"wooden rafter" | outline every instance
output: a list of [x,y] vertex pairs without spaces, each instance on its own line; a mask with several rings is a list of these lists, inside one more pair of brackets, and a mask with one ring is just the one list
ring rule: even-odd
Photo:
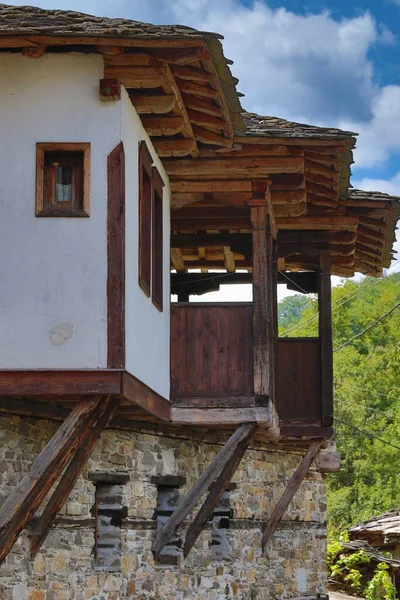
[[236,430],[200,477],[196,483],[188,493],[182,500],[174,512],[157,535],[152,546],[152,551],[157,559],[165,546],[169,541],[179,526],[186,517],[197,504],[199,500],[210,487],[218,475],[235,453],[238,445],[254,430],[254,423],[250,423],[241,426]]
[[307,473],[322,444],[322,440],[313,440],[310,445],[299,466],[289,481],[282,495],[274,509],[268,522],[264,529],[262,537],[262,547],[264,549],[274,533],[278,525],[294,496],[299,488]]
[[230,459],[225,465],[215,482],[212,486],[206,499],[194,520],[191,524],[187,532],[184,545],[184,556],[186,558],[197,539],[222,497],[226,489],[237,469],[255,433],[256,426],[254,424],[251,430],[249,427],[248,435],[238,444],[234,453]]
[[113,415],[119,404],[118,400],[108,397],[103,403],[103,412],[93,427],[87,430],[85,439],[77,451],[62,477],[55,491],[51,497],[37,523],[34,530],[31,534],[30,545],[30,557],[32,561],[40,549],[52,526],[57,515],[65,503],[81,473],[84,466],[102,432]]
[[18,536],[30,520],[65,467],[81,444],[86,438],[88,430],[95,425],[108,406],[103,397],[93,397],[80,401],[33,463],[29,472],[2,506],[0,513],[0,564],[2,563],[12,548]]

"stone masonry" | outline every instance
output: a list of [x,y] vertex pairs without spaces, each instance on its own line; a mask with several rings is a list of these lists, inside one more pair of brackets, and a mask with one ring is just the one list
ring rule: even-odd
[[[28,559],[28,535],[25,531],[0,569],[0,600],[115,600],[134,599],[196,600],[314,598],[325,591],[326,496],[324,476],[314,470],[310,471],[264,554],[260,549],[261,530],[300,459],[299,453],[259,450],[248,450],[236,474],[230,495],[231,515],[226,533],[229,545],[229,559],[214,561],[211,543],[213,532],[211,521],[203,532],[186,560],[179,554],[176,565],[156,565],[150,550],[156,527],[157,488],[154,476],[175,475],[186,477],[186,482],[178,491],[181,496],[194,484],[199,475],[214,457],[220,446],[208,443],[132,431],[106,430],[97,445],[90,460],[41,550],[33,562]],[[15,487],[59,425],[50,421],[4,416],[0,418],[0,505]],[[112,570],[96,563],[95,547],[96,543],[95,472],[128,474],[127,482],[118,488],[121,517],[113,522],[113,541],[120,555]],[[186,524],[177,534],[182,535]]]

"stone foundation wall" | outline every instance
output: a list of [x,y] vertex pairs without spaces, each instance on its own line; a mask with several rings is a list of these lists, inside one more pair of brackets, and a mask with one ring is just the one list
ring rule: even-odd
[[[314,597],[325,590],[325,536],[326,502],[324,476],[315,471],[309,473],[264,554],[260,549],[261,530],[300,459],[297,453],[251,450],[247,452],[234,478],[236,486],[230,493],[231,516],[226,534],[229,545],[227,560],[213,560],[213,530],[211,522],[200,536],[187,559],[183,560],[179,551],[176,565],[156,565],[150,550],[156,527],[157,488],[153,477],[170,474],[186,477],[186,482],[178,491],[181,496],[191,487],[219,449],[218,445],[144,433],[115,430],[107,430],[97,445],[90,460],[44,545],[33,562],[28,559],[28,537],[25,531],[0,569],[0,600],[121,600],[126,598],[179,600],[192,599],[222,600],[226,598],[241,600]],[[0,417],[0,505],[15,487],[59,425],[48,421],[14,417]],[[117,525],[120,542],[120,561],[116,571],[96,566],[95,553],[95,483],[91,480],[96,472],[129,472],[129,481],[121,487],[121,503],[126,509]]]

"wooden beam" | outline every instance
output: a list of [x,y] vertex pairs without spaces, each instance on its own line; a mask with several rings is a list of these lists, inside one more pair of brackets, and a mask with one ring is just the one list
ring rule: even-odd
[[173,266],[177,272],[178,273],[186,273],[187,269],[184,261],[182,257],[182,253],[180,249],[171,247],[171,261]]
[[171,136],[182,132],[185,125],[185,121],[183,116],[164,116],[164,117],[148,115],[143,115],[141,118],[143,125],[150,136]]
[[160,138],[162,139],[153,138],[152,142],[157,154],[161,158],[178,157],[183,157],[191,154],[196,148],[196,140],[189,138],[185,139],[167,138]]
[[230,137],[226,137],[218,134],[204,127],[201,127],[197,125],[193,125],[193,131],[196,138],[199,141],[206,144],[216,145],[226,147],[231,147],[232,143]]
[[269,288],[270,280],[269,273],[271,269],[272,251],[272,239],[267,208],[264,204],[264,206],[255,206],[251,208],[251,214],[253,245],[253,357],[254,393],[256,397],[269,398],[271,390],[271,373],[272,331],[272,307],[269,302]]
[[162,421],[169,422],[170,420],[171,403],[166,399],[137,379],[128,372],[124,372],[122,378],[122,390],[123,396],[133,404],[135,404],[143,409],[147,412],[155,416]]
[[0,47],[7,48],[15,48],[40,45],[42,44],[61,47],[66,46],[86,45],[97,46],[120,46],[128,48],[148,48],[154,51],[160,50],[162,55],[172,49],[176,49],[177,54],[181,53],[184,54],[188,49],[200,51],[200,54],[195,54],[197,61],[200,57],[211,56],[207,50],[203,39],[198,39],[180,38],[174,39],[170,37],[157,39],[153,38],[139,38],[115,37],[75,35],[35,35],[13,36],[5,36],[0,38]]
[[214,78],[210,74],[205,71],[201,69],[190,67],[177,65],[171,67],[172,72],[175,78],[180,79],[202,83],[212,83]]
[[241,180],[223,180],[225,179],[217,180],[171,180],[171,193],[204,193],[211,192],[213,193],[244,192],[252,193],[252,188],[251,181],[245,179]]
[[180,80],[178,85],[181,92],[189,95],[193,95],[207,98],[214,99],[218,97],[218,91],[213,88],[211,88],[206,85],[200,85],[191,81]]
[[205,126],[218,132],[223,130],[226,135],[227,131],[227,125],[225,121],[221,119],[204,113],[196,110],[188,109],[188,115],[192,123],[196,125]]
[[173,406],[171,409],[171,424],[187,425],[191,424],[196,426],[239,425],[245,423],[258,423],[267,427],[270,426],[272,421],[271,412],[268,406],[259,406],[252,408],[182,408]]
[[331,257],[328,250],[320,255],[319,291],[318,295],[319,315],[319,331],[321,354],[321,410],[322,426],[333,426],[333,359],[332,336],[332,320],[331,297]]
[[183,176],[195,178],[199,176],[213,177],[221,179],[226,179],[232,177],[236,179],[245,177],[250,178],[253,176],[261,178],[268,177],[269,174],[280,173],[297,173],[301,171],[303,167],[303,157],[269,157],[261,158],[251,157],[249,158],[233,158],[207,159],[200,161],[186,159],[175,161],[165,161],[164,165],[168,174],[174,176]]
[[310,445],[298,468],[292,476],[283,494],[276,505],[268,522],[264,529],[262,537],[262,548],[265,549],[266,545],[273,535],[279,523],[287,509],[295,494],[299,488],[307,473],[322,444],[322,440],[313,440]]
[[225,267],[228,273],[232,273],[236,271],[235,260],[234,255],[229,246],[223,246],[223,250]]
[[46,51],[46,45],[38,45],[40,46],[31,47],[27,47],[23,48],[22,53],[23,56],[29,58],[37,59],[42,57]]
[[242,440],[246,439],[251,431],[253,431],[254,424],[245,424],[238,428],[225,444],[217,455],[202,474],[196,483],[184,498],[183,498],[174,512],[157,535],[152,546],[152,551],[157,559],[165,546],[169,541],[181,523],[197,504],[199,500],[210,487],[213,482],[227,463],[235,453],[237,447]]
[[33,417],[41,419],[59,420],[64,421],[71,411],[67,409],[48,403],[42,403],[34,401],[25,400],[20,398],[0,398],[0,412],[2,413]]
[[132,92],[130,92],[129,96],[139,115],[152,114],[163,114],[168,113],[173,110],[176,102],[175,94],[153,95],[149,95],[147,96]]
[[218,118],[223,118],[224,114],[223,109],[212,102],[200,98],[183,93],[182,98],[185,104],[188,109],[192,109]]
[[0,564],[2,563],[10,551],[19,535],[38,508],[57,479],[85,437],[89,428],[96,423],[102,411],[103,397],[83,399],[73,410],[59,429],[33,463],[29,473],[22,480],[15,490],[4,503],[0,511]]
[[210,489],[208,496],[188,530],[186,535],[183,552],[186,559],[190,551],[207,522],[211,517],[215,509],[222,497],[227,487],[238,467],[252,439],[256,428],[254,424],[252,430],[249,431],[247,436],[243,441],[239,443],[233,455],[223,468],[220,474]]
[[277,219],[277,225],[279,230],[325,230],[329,231],[352,230],[356,229],[358,224],[358,217],[340,216],[308,216],[306,217],[286,217]]
[[119,400],[112,399],[112,396],[103,400],[102,413],[92,428],[86,430],[86,436],[71,461],[38,521],[34,531],[31,535],[30,544],[30,559],[33,560],[41,547],[51,528],[57,515],[67,500],[87,461],[98,439],[117,408],[119,404]]
[[121,393],[121,370],[103,370],[99,369],[87,370],[69,370],[0,370],[0,395],[9,397],[36,396],[61,397],[75,395],[104,395]]
[[113,78],[117,78],[119,82],[129,89],[149,89],[161,87],[163,84],[165,79],[165,75],[162,68],[151,66],[131,66],[127,67],[111,66],[105,65],[104,74],[104,78],[108,79]]
[[121,86],[117,78],[110,78],[106,79],[100,79],[100,96],[101,100],[108,101],[113,101],[120,100],[121,96]]

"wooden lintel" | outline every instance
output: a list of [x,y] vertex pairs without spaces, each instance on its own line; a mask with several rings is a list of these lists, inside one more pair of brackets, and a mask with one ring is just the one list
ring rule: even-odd
[[264,529],[262,537],[262,548],[264,549],[274,533],[278,525],[294,496],[299,488],[307,473],[322,444],[322,440],[313,440],[310,445],[299,466],[289,481],[285,489],[283,494],[276,505],[268,522]]
[[217,425],[238,425],[244,423],[258,423],[268,428],[272,423],[271,412],[269,406],[260,406],[244,408],[182,408],[173,406],[171,409],[171,424],[204,426]]
[[102,413],[103,397],[92,397],[81,401],[74,409],[43,450],[33,463],[29,473],[22,480],[15,490],[4,503],[0,511],[0,565],[12,548],[18,536],[30,520],[53,485],[84,439],[88,431],[97,421]]
[[46,51],[46,45],[38,45],[40,46],[30,47],[26,47],[22,49],[22,52],[23,56],[30,58],[37,59],[42,57]]
[[102,412],[94,425],[86,430],[83,442],[72,459],[61,479],[57,487],[47,504],[35,527],[35,531],[31,534],[30,545],[30,557],[32,561],[40,549],[50,530],[57,515],[67,500],[87,461],[93,449],[95,444],[118,406],[119,400],[108,397],[102,402]]
[[177,528],[197,504],[199,500],[210,487],[212,483],[235,453],[238,445],[249,436],[249,433],[253,431],[254,423],[248,423],[240,426],[229,439],[217,455],[202,474],[196,483],[181,501],[174,512],[157,535],[152,546],[152,551],[157,559],[165,546],[174,534]]
[[197,539],[222,497],[226,489],[237,469],[251,441],[256,429],[254,424],[253,428],[249,430],[248,435],[238,444],[234,453],[228,462],[226,463],[217,479],[212,485],[206,499],[194,520],[191,524],[187,532],[184,545],[184,557],[186,558]]

